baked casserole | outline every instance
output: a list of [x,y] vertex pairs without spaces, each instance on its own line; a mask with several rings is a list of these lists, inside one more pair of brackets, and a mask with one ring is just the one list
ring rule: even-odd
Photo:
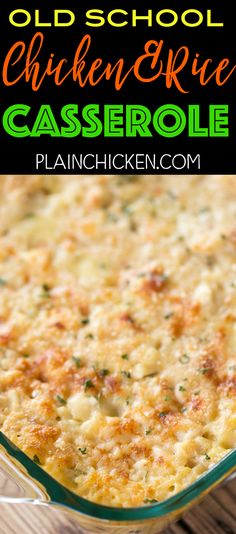
[[236,176],[208,176],[7,176],[1,178],[0,249],[0,423],[2,432],[38,464],[66,487],[87,499],[102,504],[119,507],[133,507],[163,501],[192,483],[236,446]]

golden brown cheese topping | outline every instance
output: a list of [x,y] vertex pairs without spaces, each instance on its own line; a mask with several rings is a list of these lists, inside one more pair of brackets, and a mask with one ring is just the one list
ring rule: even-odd
[[92,501],[115,506],[136,506],[165,499],[187,486],[236,446],[236,177],[156,176],[16,177],[1,177],[0,216],[0,423],[2,431],[37,463],[58,480],[75,492]]

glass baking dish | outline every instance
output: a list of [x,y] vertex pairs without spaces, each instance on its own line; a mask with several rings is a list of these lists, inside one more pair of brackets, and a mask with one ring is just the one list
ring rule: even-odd
[[162,502],[135,508],[114,508],[96,504],[81,498],[65,488],[43,470],[14,445],[0,432],[0,469],[8,480],[7,484],[1,489],[0,502],[11,503],[27,503],[50,506],[66,511],[78,522],[78,530],[91,533],[130,534],[144,533],[149,534],[155,534],[167,526],[171,521],[176,520],[191,506],[200,501],[206,494],[223,480],[232,475],[236,475],[236,450],[233,450],[217,464],[211,468],[194,483],[174,496]]

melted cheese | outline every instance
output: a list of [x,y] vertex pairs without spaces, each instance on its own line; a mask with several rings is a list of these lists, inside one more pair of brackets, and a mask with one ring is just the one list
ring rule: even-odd
[[236,176],[189,177],[55,176],[8,177],[1,177],[0,218],[0,422],[2,431],[35,461],[62,483],[87,499],[114,506],[135,506],[167,498],[190,484],[236,445]]

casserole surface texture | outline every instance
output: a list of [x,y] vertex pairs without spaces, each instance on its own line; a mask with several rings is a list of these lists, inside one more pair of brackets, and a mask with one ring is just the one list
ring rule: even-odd
[[60,482],[88,500],[117,507],[139,506],[166,499],[190,484],[236,446],[236,177],[208,176],[209,177],[49,176],[12,177],[1,177],[0,245],[0,428],[14,443]]

